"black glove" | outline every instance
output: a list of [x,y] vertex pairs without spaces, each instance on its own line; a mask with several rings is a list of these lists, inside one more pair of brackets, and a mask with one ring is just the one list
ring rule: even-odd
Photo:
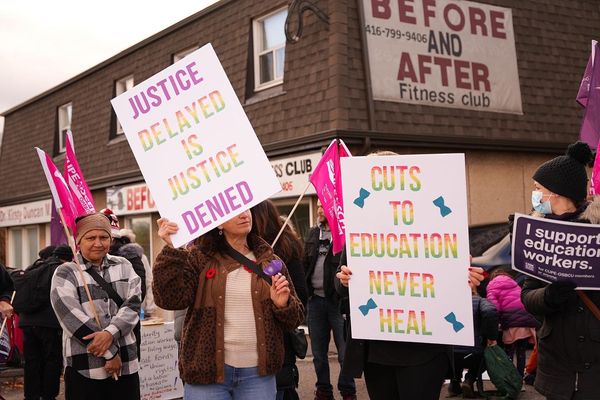
[[573,281],[569,280],[559,281],[550,284],[545,288],[544,297],[544,301],[548,306],[553,308],[557,308],[561,306],[568,301],[570,297],[574,295],[574,290],[577,285]]

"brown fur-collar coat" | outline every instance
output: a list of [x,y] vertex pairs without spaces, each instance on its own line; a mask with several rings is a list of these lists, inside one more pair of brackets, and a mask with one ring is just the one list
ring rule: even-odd
[[[224,328],[225,288],[228,273],[240,268],[240,264],[225,255],[205,256],[194,248],[190,251],[170,248],[166,245],[157,257],[153,271],[154,276],[153,289],[156,304],[165,309],[172,310],[188,308],[183,328],[181,344],[179,368],[181,377],[187,384],[205,384],[220,383],[224,382]],[[258,362],[258,369],[261,376],[275,374],[282,366],[284,355],[283,332],[293,330],[304,320],[304,309],[296,294],[287,270],[284,265],[282,272],[290,282],[290,297],[287,308],[279,309],[270,300],[270,288],[263,279],[254,273],[251,284],[253,309],[256,323]],[[253,250],[259,264],[267,262],[275,257],[267,244],[263,243]]]

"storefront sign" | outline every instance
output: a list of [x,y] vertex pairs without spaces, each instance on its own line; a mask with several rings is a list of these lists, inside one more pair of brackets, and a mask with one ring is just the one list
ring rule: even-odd
[[461,0],[363,0],[366,32],[373,96],[377,100],[486,111],[522,114],[522,107],[511,9]]
[[346,229],[346,251],[352,274],[350,286],[350,308],[353,338],[461,345],[474,345],[471,292],[468,283],[469,249],[465,164],[464,154],[425,155],[364,157],[349,157],[341,159],[344,210]]
[[140,184],[125,186],[109,188],[106,189],[107,197],[107,207],[111,209],[117,216],[124,215],[146,213],[157,211],[156,205],[148,187],[145,183]]
[[183,387],[181,379],[179,378],[178,363],[178,349],[176,341],[174,339],[174,325],[173,322],[157,325],[142,326],[141,332],[142,332],[140,368],[139,376],[141,396],[141,400],[174,399],[183,397]]
[[[321,157],[321,153],[317,152],[288,158],[272,160],[270,162],[275,173],[281,184],[283,190],[270,198],[299,197],[308,183],[308,179],[313,169],[318,163]],[[316,194],[313,186],[311,184],[305,194]]]
[[171,237],[174,245],[179,247],[280,191],[281,187],[246,115],[211,45],[207,44],[111,101],[146,182],[151,191],[161,215],[178,224],[179,231]]
[[523,273],[549,283],[561,280],[570,280],[576,283],[578,289],[595,290],[600,290],[600,271],[595,267],[600,266],[600,229],[598,225],[567,222],[547,219],[543,219],[517,214],[514,219],[512,258],[513,268]]
[[52,208],[52,203],[50,199],[10,206],[0,207],[0,227],[6,227],[22,225],[49,223],[51,218]]

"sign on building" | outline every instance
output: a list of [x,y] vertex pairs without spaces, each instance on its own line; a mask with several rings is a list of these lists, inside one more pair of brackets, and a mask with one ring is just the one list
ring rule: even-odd
[[[270,162],[275,174],[279,180],[283,190],[270,198],[297,197],[301,195],[308,182],[313,169],[318,163],[323,155],[319,152],[291,157],[271,160]],[[313,186],[310,184],[305,194],[316,194]]]
[[465,168],[463,154],[430,155],[351,157],[341,159],[342,170],[347,262],[353,273],[349,288],[353,338],[462,345],[474,345],[471,292],[468,284],[469,248]]
[[24,225],[46,223],[50,222],[52,211],[52,201],[48,199],[39,201],[20,204],[10,206],[0,207],[0,227],[6,227]]
[[211,45],[209,43],[111,101],[146,182],[151,191],[161,216],[177,223],[180,231],[171,237],[175,246],[181,246],[281,190],[279,183],[248,119]]
[[156,205],[148,187],[145,183],[109,188],[106,189],[107,201],[107,207],[111,209],[117,216],[134,214],[147,213],[153,212],[157,210]]
[[373,95],[376,100],[496,112],[522,114],[522,107],[511,9],[461,0],[363,0],[368,53]]

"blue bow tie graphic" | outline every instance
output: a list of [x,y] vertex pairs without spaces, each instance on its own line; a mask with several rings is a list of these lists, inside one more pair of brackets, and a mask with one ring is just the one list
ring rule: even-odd
[[359,193],[359,197],[358,197],[354,200],[354,204],[361,208],[363,208],[365,199],[369,197],[370,196],[370,192],[363,188],[361,188]]
[[445,201],[443,197],[444,196],[439,196],[439,197],[434,200],[433,199],[433,204],[439,208],[441,216],[444,217],[451,213],[452,211],[450,208],[445,205]]
[[446,321],[452,324],[453,326],[454,331],[457,332],[463,329],[464,328],[464,324],[458,321],[457,320],[455,314],[451,311],[449,314],[444,317]]
[[363,315],[364,316],[366,316],[369,312],[372,309],[376,309],[377,307],[377,305],[371,297],[365,305],[363,305],[359,306],[359,309]]

